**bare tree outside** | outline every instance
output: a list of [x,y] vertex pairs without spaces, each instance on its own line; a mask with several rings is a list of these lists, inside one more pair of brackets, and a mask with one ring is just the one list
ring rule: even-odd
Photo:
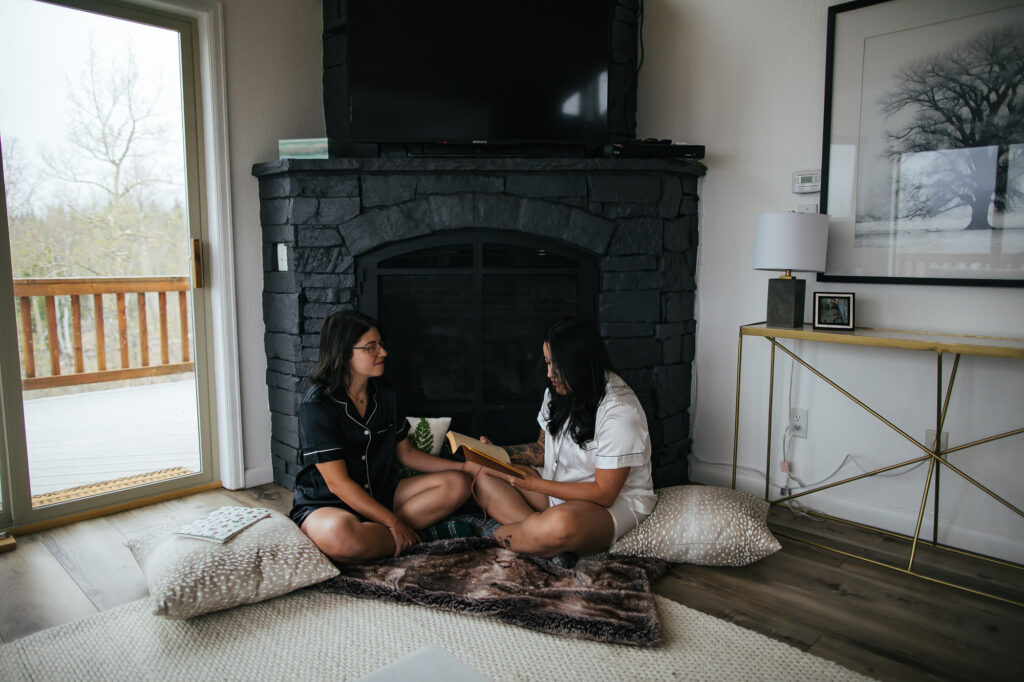
[[[179,276],[188,274],[188,228],[186,220],[183,158],[180,139],[180,115],[175,107],[161,98],[162,84],[151,79],[143,84],[130,42],[101,54],[92,36],[78,62],[81,70],[65,77],[68,119],[63,135],[54,136],[58,140],[29,149],[18,137],[5,138],[4,156],[8,171],[9,233],[14,278],[39,278],[151,276]],[[62,364],[69,361],[73,346],[71,299],[61,296],[54,299]],[[31,299],[31,322],[37,339],[36,353],[45,351],[46,312],[42,298]],[[93,324],[91,308],[81,313],[87,335]],[[130,305],[128,315],[135,318],[138,312]]]
[[[4,105],[0,107],[0,126],[3,130],[8,197],[8,235],[14,281],[121,276],[180,276],[188,273],[188,234],[178,82],[163,83],[165,78],[177,78],[177,73],[154,68],[151,45],[142,45],[146,77],[142,78],[134,45],[140,38],[123,33],[117,38],[93,25],[62,53],[59,73],[49,73],[46,89],[3,91]],[[31,321],[36,357],[47,354],[51,342],[47,332],[48,314],[56,317],[55,338],[62,367],[73,360],[77,317],[87,338],[94,332],[94,311],[88,300],[80,311],[73,310],[74,300],[67,296],[53,296],[49,314],[43,297],[33,297],[18,319],[19,329]],[[42,104],[51,93],[66,100],[58,108],[64,115],[41,136],[35,122],[58,107],[57,103]],[[17,67],[5,60],[7,69],[44,72],[49,56],[39,56],[34,63]],[[125,310],[129,320],[138,325],[140,309],[132,297]],[[94,344],[84,344],[86,365],[95,364]],[[104,334],[117,349],[116,328],[107,327]],[[31,7],[53,18],[55,9],[36,4]],[[20,17],[17,5],[5,6],[9,19]],[[35,118],[26,119],[21,110],[35,111]],[[170,328],[179,328],[177,316],[171,316]],[[102,305],[109,308],[114,302],[111,296]]]
[[22,219],[32,215],[36,192],[35,187],[37,182],[35,169],[25,162],[22,141],[16,138],[3,140],[4,181],[7,203],[8,217],[15,219]]
[[17,343],[21,365],[21,396],[25,433],[26,476],[14,482],[35,508],[102,495],[129,487],[191,475],[206,467],[199,436],[201,386],[195,379],[198,333],[190,274],[191,235],[185,169],[185,121],[191,113],[182,71],[182,34],[170,28],[121,16],[120,5],[89,11],[38,0],[0,1],[0,132],[5,162],[10,168],[6,184],[11,199],[5,238],[10,240],[16,317],[14,328],[3,328],[4,344]]
[[[184,245],[183,168],[169,167],[161,150],[169,139],[168,112],[158,110],[159,103],[151,83],[147,93],[140,88],[138,69],[130,46],[104,63],[91,40],[81,73],[66,85],[70,116],[63,145],[41,151],[42,167],[37,172],[58,183],[59,191],[52,193],[41,224],[11,226],[12,253],[17,276],[63,276],[159,274],[183,274],[188,271]],[[168,178],[180,179],[173,185]],[[37,272],[23,271],[30,267]]]
[[906,114],[898,125],[886,129],[886,157],[898,165],[905,154],[936,152],[914,166],[914,172],[901,175],[897,218],[935,217],[962,207],[971,209],[967,230],[1001,228],[1005,213],[1024,199],[1020,184],[1021,175],[1019,160],[1024,133],[1024,24],[1014,24],[986,31],[952,48],[903,67],[896,75],[898,86],[882,95],[878,104],[887,121]]

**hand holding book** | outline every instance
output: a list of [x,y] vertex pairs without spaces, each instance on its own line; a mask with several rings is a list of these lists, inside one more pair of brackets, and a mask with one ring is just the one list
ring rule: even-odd
[[473,462],[490,469],[522,479],[526,479],[526,474],[513,465],[505,449],[500,446],[474,438],[449,430],[446,437],[453,453],[457,453],[461,449],[466,461]]

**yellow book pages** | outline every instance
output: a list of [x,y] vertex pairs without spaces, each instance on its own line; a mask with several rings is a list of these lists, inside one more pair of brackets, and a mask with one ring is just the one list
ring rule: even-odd
[[510,458],[506,451],[503,447],[490,443],[486,443],[478,439],[470,437],[460,433],[452,431],[448,431],[446,435],[450,446],[453,453],[457,451],[459,447],[465,446],[499,461],[507,464],[511,462]]
[[454,454],[462,447],[465,459],[495,470],[514,475],[521,478],[525,478],[524,473],[511,464],[511,460],[505,449],[499,446],[476,439],[457,432],[450,431],[445,435]]

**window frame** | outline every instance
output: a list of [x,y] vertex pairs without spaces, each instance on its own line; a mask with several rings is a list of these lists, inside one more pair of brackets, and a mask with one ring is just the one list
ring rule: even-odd
[[[175,30],[181,38],[182,79],[190,234],[199,241],[207,256],[203,265],[209,287],[193,290],[194,318],[204,326],[205,334],[195,337],[196,381],[205,383],[200,392],[201,440],[210,453],[204,455],[204,471],[197,480],[204,488],[216,483],[234,489],[246,486],[242,442],[237,326],[227,134],[226,87],[222,3],[208,0],[140,0],[121,2],[106,0],[38,0],[47,3]],[[0,529],[87,513],[87,501],[28,510],[13,492],[13,480],[28,480],[20,376],[20,363],[17,344],[6,344],[0,355],[0,494],[4,495],[0,509]],[[4,204],[0,224],[0,319],[12,324],[15,319],[6,209]],[[171,492],[181,484],[169,481],[113,494],[105,500],[118,506]],[[209,278],[211,270],[219,276]]]

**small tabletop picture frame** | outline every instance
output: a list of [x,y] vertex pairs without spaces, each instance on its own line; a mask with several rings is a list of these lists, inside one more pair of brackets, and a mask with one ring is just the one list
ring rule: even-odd
[[833,330],[855,330],[855,297],[854,293],[814,292],[813,326],[816,329]]

